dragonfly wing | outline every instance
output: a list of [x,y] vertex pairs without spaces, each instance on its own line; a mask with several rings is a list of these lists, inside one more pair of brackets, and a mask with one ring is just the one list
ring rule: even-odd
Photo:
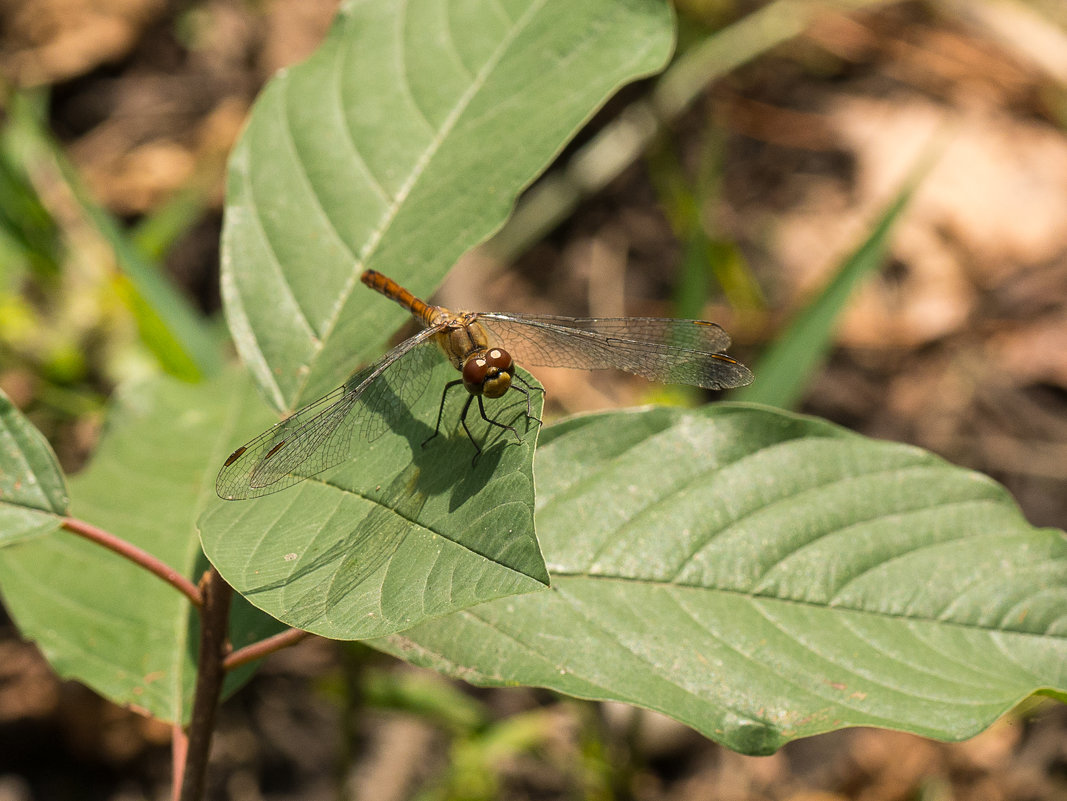
[[[357,374],[345,384],[358,390],[357,408],[353,413],[358,423],[358,438],[372,442],[411,414],[410,409],[425,391],[434,364],[442,358],[436,345],[432,340],[433,331],[425,328],[415,336],[398,345],[377,364],[390,361],[382,370],[376,371],[371,381]],[[403,349],[398,356],[392,356],[398,349]]]
[[[276,424],[237,450],[227,460],[216,479],[216,492],[223,499],[241,499],[259,497],[291,486],[304,478],[332,467],[344,458],[345,440],[350,439],[352,398],[342,386]],[[299,474],[293,472],[302,467]]]
[[617,369],[660,382],[688,384],[711,389],[724,389],[746,385],[752,381],[752,374],[746,367],[722,352],[730,343],[729,335],[718,325],[704,321],[661,318],[581,318],[503,313],[480,313],[478,318],[520,364],[569,367],[583,369]]
[[355,438],[373,440],[408,413],[408,408],[424,391],[429,375],[428,363],[434,354],[431,329],[425,329],[390,351],[372,365],[356,373],[334,391],[295,412],[238,449],[227,460],[217,477],[216,490],[222,499],[247,499],[274,493],[338,465],[350,456]]

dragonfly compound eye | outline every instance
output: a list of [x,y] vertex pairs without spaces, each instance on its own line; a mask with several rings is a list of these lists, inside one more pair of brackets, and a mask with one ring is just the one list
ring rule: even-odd
[[514,368],[512,358],[508,352],[499,348],[491,348],[486,353],[485,358],[488,365],[487,375],[482,384],[482,393],[489,398],[498,398],[504,395],[510,387]]
[[483,395],[489,398],[498,398],[505,394],[510,387],[513,361],[509,354],[501,349],[495,348],[468,358],[463,367],[462,372],[464,385],[471,394]]
[[508,352],[500,348],[491,348],[485,352],[485,358],[489,366],[510,373],[512,372],[513,364],[513,360]]
[[487,361],[483,355],[469,357],[464,363],[462,369],[462,377],[465,388],[472,394],[481,394],[483,384],[486,379],[489,368]]

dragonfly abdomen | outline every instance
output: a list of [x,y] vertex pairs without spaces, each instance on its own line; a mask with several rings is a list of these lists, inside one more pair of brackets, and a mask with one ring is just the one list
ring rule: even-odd
[[416,297],[409,291],[391,279],[374,270],[365,270],[361,276],[361,280],[364,284],[398,303],[410,311],[423,325],[428,327],[433,324],[434,310],[438,307],[433,307]]

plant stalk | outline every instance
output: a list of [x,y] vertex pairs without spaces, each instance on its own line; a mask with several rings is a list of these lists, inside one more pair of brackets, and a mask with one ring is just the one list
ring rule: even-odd
[[202,605],[202,592],[184,576],[172,567],[146,551],[110,533],[77,518],[64,517],[61,524],[63,529],[92,541],[124,557],[147,570],[173,586],[181,592],[198,608]]
[[233,591],[213,566],[199,582],[204,604],[200,607],[200,636],[196,685],[184,764],[181,773],[181,785],[177,797],[182,801],[201,801],[204,794],[211,741],[225,673],[224,662],[229,653],[228,624]]
[[224,669],[229,671],[275,652],[291,646],[310,636],[310,632],[295,628],[291,628],[287,630],[234,651],[227,656],[224,663]]

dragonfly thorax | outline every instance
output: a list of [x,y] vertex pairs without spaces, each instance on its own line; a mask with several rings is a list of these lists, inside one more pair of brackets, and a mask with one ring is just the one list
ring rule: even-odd
[[463,363],[462,372],[464,387],[473,395],[483,395],[491,399],[503,396],[510,389],[514,367],[513,359],[504,349],[494,347],[470,354]]
[[464,365],[470,357],[489,348],[489,338],[483,326],[477,322],[477,314],[468,312],[453,313],[444,310],[448,316],[440,321],[440,329],[434,336],[439,348],[455,369],[462,371]]

